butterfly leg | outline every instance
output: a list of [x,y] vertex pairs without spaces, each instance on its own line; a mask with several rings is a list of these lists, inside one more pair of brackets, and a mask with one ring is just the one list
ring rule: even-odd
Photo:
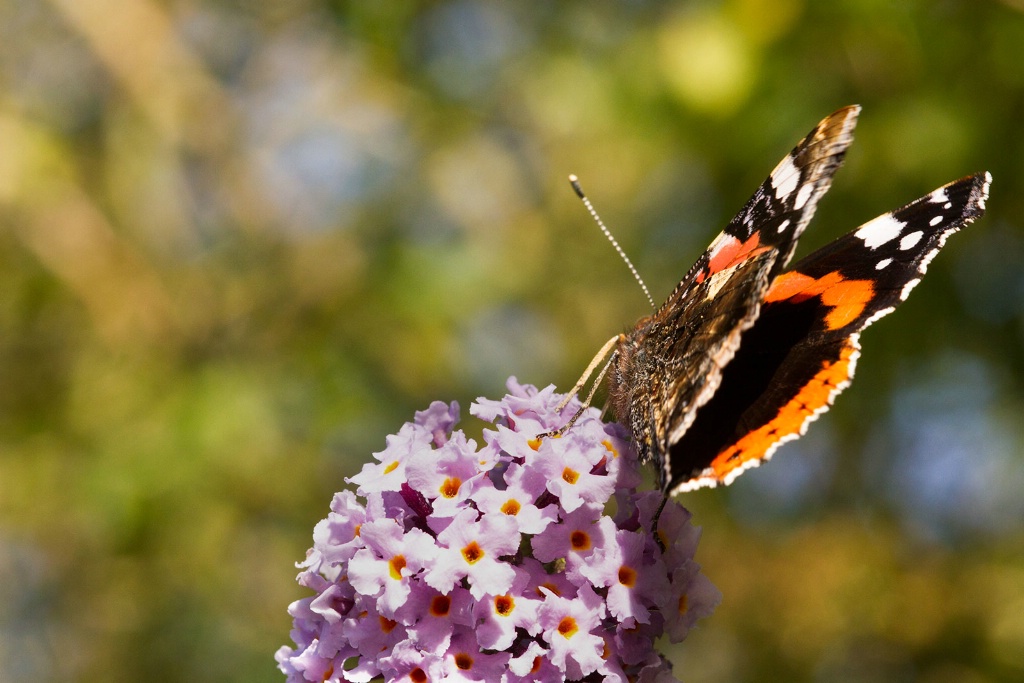
[[669,499],[669,493],[663,489],[662,492],[663,498],[657,510],[654,515],[652,523],[651,534],[658,546],[663,553],[667,550],[664,541],[658,531],[658,526],[661,515]]
[[[600,362],[606,358],[613,348],[623,336],[620,334],[608,340],[602,347],[592,360],[574,387],[568,392],[560,403],[556,408],[556,412],[560,412],[574,396],[576,396],[586,383]],[[601,383],[599,378],[595,385]],[[589,398],[586,404],[589,405]],[[604,371],[601,372],[603,377]]]
[[536,439],[541,439],[549,437],[558,437],[567,432],[590,406],[593,397],[612,363],[616,357],[614,353],[600,372],[585,400],[579,409],[570,419],[568,422],[558,429],[537,435]]
[[[560,436],[568,431],[590,405],[594,395],[617,356],[617,352],[613,352],[598,375],[581,407],[566,424],[558,429],[537,435],[537,439]],[[620,336],[616,336],[609,340],[594,358],[574,388],[566,396],[556,409],[558,413],[566,406],[573,396],[577,395],[597,366],[606,357],[613,346],[619,342]]]

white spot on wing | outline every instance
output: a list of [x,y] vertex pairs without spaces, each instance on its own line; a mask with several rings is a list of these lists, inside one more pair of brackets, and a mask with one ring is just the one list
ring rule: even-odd
[[814,189],[813,185],[808,183],[799,188],[794,204],[794,208],[798,210],[804,207],[811,195]]
[[794,164],[791,155],[787,155],[772,172],[771,177],[772,185],[775,191],[775,198],[781,201],[795,191],[799,182],[800,173]]
[[915,231],[904,236],[900,241],[899,248],[904,251],[911,249],[920,241],[923,235],[922,231]]
[[945,188],[941,188],[936,190],[929,195],[929,202],[938,204],[936,203],[948,202],[948,197],[946,193]]
[[876,270],[882,270],[892,263],[893,259],[891,258],[886,258],[876,263]]
[[777,232],[781,234],[787,229],[791,222],[787,217],[778,227]]
[[856,236],[863,240],[867,248],[874,249],[898,237],[906,225],[891,214],[886,213],[868,222],[856,231]]
[[939,215],[941,216],[936,216],[932,218],[929,222],[930,227],[934,227],[940,224],[943,220],[943,216]]

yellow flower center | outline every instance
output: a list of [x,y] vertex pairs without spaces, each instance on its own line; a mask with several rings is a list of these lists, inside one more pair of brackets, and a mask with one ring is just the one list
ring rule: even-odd
[[407,564],[403,555],[396,555],[389,561],[390,573],[391,578],[395,580],[401,580],[402,576],[401,571]]

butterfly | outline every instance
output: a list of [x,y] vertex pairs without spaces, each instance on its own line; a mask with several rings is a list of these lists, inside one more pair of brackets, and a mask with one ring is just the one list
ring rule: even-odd
[[655,463],[661,488],[667,495],[731,482],[741,473],[769,459],[779,446],[802,435],[813,420],[830,407],[835,397],[850,383],[860,351],[859,333],[905,300],[948,237],[983,214],[992,176],[984,172],[954,181],[898,209],[875,218],[787,268],[798,241],[850,146],[860,107],[848,105],[822,120],[776,167],[682,279],[663,305],[628,331],[609,340],[568,396],[576,395],[599,364],[607,358],[593,389],[608,375],[608,402],[621,422],[630,428],[641,461]]

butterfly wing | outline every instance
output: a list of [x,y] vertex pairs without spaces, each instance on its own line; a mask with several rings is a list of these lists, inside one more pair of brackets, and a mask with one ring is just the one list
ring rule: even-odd
[[949,235],[983,215],[990,179],[987,172],[955,181],[893,212],[882,215],[814,253],[774,279],[761,304],[759,319],[743,337],[743,344],[725,370],[717,393],[699,410],[692,428],[671,446],[669,490],[676,492],[730,482],[745,470],[767,459],[781,443],[797,438],[850,382],[859,352],[859,333],[905,300]]
[[820,197],[826,192],[851,140],[859,108],[851,105],[827,117],[780,162],[739,213],[697,261],[657,313],[640,321],[618,346],[609,386],[609,399],[618,417],[630,425],[642,459],[655,459],[661,464],[660,473],[664,485],[671,474],[667,460],[668,448],[686,432],[697,408],[713,396],[722,370],[738,348],[741,334],[755,322],[768,285],[789,259],[798,238],[812,216]]

